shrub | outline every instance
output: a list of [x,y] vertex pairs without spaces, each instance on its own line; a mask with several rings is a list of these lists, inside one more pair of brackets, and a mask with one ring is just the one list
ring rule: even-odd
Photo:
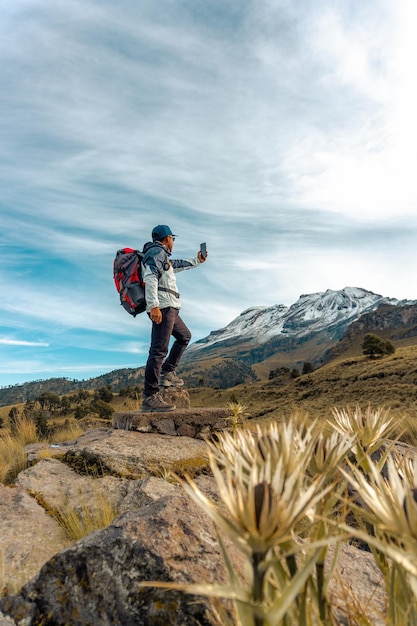
[[98,389],[95,394],[95,397],[100,400],[106,403],[109,403],[113,398],[113,393],[110,385],[106,386],[104,386]]
[[81,405],[80,405],[78,406],[77,406],[74,412],[74,415],[75,419],[80,420],[84,418],[89,412],[89,408],[85,406]]
[[395,352],[395,348],[391,341],[385,340],[378,336],[374,334],[369,333],[364,337],[362,345],[363,354],[372,357],[382,356],[396,353]]
[[42,410],[37,413],[38,414],[34,417],[34,421],[36,426],[36,431],[39,438],[45,437],[48,433],[50,430],[48,425],[48,421],[44,411]]
[[102,400],[98,399],[91,402],[90,407],[91,411],[97,413],[101,419],[110,419],[114,410],[108,403]]

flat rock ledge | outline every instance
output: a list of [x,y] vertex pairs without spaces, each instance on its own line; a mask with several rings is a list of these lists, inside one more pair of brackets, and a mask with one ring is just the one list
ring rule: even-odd
[[192,438],[203,439],[215,432],[225,430],[230,425],[228,419],[231,415],[230,409],[224,408],[178,408],[173,411],[144,413],[139,411],[119,412],[114,413],[112,417],[112,428],[116,429],[175,436],[183,436]]

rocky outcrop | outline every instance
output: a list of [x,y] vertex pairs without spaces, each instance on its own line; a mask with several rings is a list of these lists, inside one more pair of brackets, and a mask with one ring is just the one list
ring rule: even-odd
[[69,545],[69,541],[63,530],[52,517],[48,516],[43,508],[39,506],[24,488],[17,487],[11,488],[0,484],[0,593],[6,591],[13,592],[19,589],[22,584],[31,578],[38,572],[42,565],[56,553]]
[[152,477],[147,480],[130,480],[108,475],[96,478],[90,476],[80,475],[65,463],[53,458],[42,460],[35,465],[20,473],[16,481],[16,485],[21,491],[25,490],[41,503],[43,507],[51,511],[57,511],[65,509],[69,504],[76,515],[82,515],[87,510],[92,517],[96,514],[98,509],[103,509],[103,502],[117,515],[131,510],[135,510],[147,504],[158,498],[170,492],[171,484],[166,481],[158,482]]
[[85,433],[74,441],[52,446],[45,444],[34,444],[27,446],[28,460],[33,463],[47,455],[53,457],[64,458],[68,463],[77,467],[78,471],[93,475],[113,474],[119,477],[136,479],[160,472],[182,472],[187,469],[191,474],[200,471],[207,466],[207,446],[204,441],[187,437],[183,437],[180,444],[177,436],[164,436],[153,433],[142,434],[123,430],[103,429],[97,429]]
[[[0,603],[0,609],[4,616],[13,617],[12,624],[34,626],[41,621],[46,626],[133,626],[138,624],[157,626],[185,626],[198,624],[208,626],[210,606],[208,599],[150,587],[142,588],[138,584],[143,581],[210,582],[225,582],[225,574],[213,526],[199,508],[184,493],[181,488],[156,478],[149,478],[142,481],[135,481],[136,497],[127,510],[105,529],[93,533],[69,548],[60,552],[43,566],[38,575],[25,585],[19,595],[6,597]],[[334,578],[330,588],[337,623],[344,624],[345,604],[348,598],[367,607],[374,626],[383,626],[385,598],[380,575],[371,555],[345,544],[341,550]],[[245,565],[241,554],[227,542],[235,567],[244,577]],[[202,489],[215,488],[208,478],[201,480]]]
[[[29,613],[33,616],[28,624],[34,624],[36,619],[43,619],[45,624],[81,626],[91,625],[104,626],[131,626],[141,624],[183,626],[199,624],[203,626],[210,624],[207,617],[208,604],[206,599],[191,597],[179,592],[161,590],[153,587],[140,588],[139,583],[144,581],[211,582],[225,582],[224,570],[213,526],[196,505],[177,487],[170,485],[170,495],[163,486],[164,495],[147,504],[123,514],[104,530],[93,533],[73,546],[59,553],[45,565],[34,579],[24,586],[19,596],[5,598],[0,605],[3,612],[15,618],[20,613]],[[236,566],[243,569],[243,562],[241,556],[230,545]],[[163,483],[162,479],[153,479],[156,490],[155,481]]]
[[[195,475],[201,489],[212,498],[218,498],[216,484],[207,473],[207,444],[194,438],[104,429],[88,432],[76,440],[56,447],[37,445],[27,446],[28,455],[34,465],[20,473],[13,487],[0,486],[0,546],[13,546],[14,552],[9,551],[5,572],[5,579],[18,572],[23,562],[31,566],[22,581],[24,585],[19,593],[6,595],[0,602],[0,626],[65,626],[127,626],[208,625],[210,606],[208,599],[150,587],[139,587],[142,581],[225,582],[225,573],[214,528],[209,520],[179,486],[168,481],[170,470],[180,473],[188,469]],[[338,624],[346,624],[346,598],[359,599],[374,626],[382,626],[385,598],[378,570],[371,555],[345,544],[341,549],[335,576],[330,588]],[[59,509],[63,502],[70,502],[76,511],[86,506],[93,512],[105,500],[111,503],[117,515],[109,525],[70,545],[56,519],[46,514],[45,509]],[[246,572],[242,553],[227,543],[234,565],[244,580]]]
[[144,413],[135,411],[114,413],[112,417],[112,424],[113,428],[149,433],[154,432],[161,434],[175,436],[184,436],[193,438],[204,439],[212,433],[218,431],[225,430],[228,426],[227,418],[231,416],[231,410],[222,408],[191,408],[178,409],[167,413]]

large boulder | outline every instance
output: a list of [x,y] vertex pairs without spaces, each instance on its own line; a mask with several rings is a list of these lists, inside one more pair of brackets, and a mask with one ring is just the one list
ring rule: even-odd
[[76,465],[78,456],[78,469],[91,475],[105,473],[112,473],[119,477],[138,479],[143,478],[152,474],[165,473],[171,471],[181,473],[185,471],[192,473],[198,472],[207,467],[208,454],[207,445],[204,441],[187,437],[165,436],[154,433],[141,433],[123,430],[103,429],[97,429],[85,433],[73,441],[48,446],[47,444],[33,444],[27,447],[28,460],[31,464],[47,455],[58,457],[71,455]]
[[[334,617],[337,625],[346,626],[359,623],[354,618],[355,610],[358,615],[363,614],[364,618],[363,623],[375,626],[386,626],[387,600],[384,581],[381,571],[379,570],[371,553],[362,550],[352,545],[344,543],[340,545],[336,566],[328,590],[330,600]],[[331,548],[328,556],[333,556]]]
[[[140,581],[212,582],[221,583],[226,579],[213,525],[181,488],[160,479],[151,478],[137,483],[144,489],[144,505],[120,516],[109,527],[94,533],[58,554],[45,564],[37,576],[22,588],[21,594],[4,598],[0,603],[0,615],[11,617],[18,626],[34,626],[40,622],[46,626],[111,626],[167,626],[209,625],[209,601],[205,598],[150,587],[140,588]],[[381,576],[370,554],[348,545],[342,545],[335,574],[330,589],[336,624],[346,625],[347,606],[362,606],[374,626],[383,626],[386,600]],[[227,542],[235,566],[244,578],[245,563],[241,554]],[[200,486],[209,492],[214,484],[205,477]]]
[[80,475],[70,467],[55,458],[41,460],[35,465],[21,472],[16,479],[15,484],[25,489],[40,501],[46,509],[60,511],[70,506],[75,513],[82,516],[86,510],[92,515],[105,505],[109,505],[117,515],[127,511],[135,510],[171,492],[174,486],[166,481],[160,481],[155,478],[133,480],[106,475],[94,478],[88,475]]
[[24,582],[28,581],[38,572],[42,565],[56,553],[68,546],[70,542],[64,532],[55,519],[48,515],[45,511],[23,487],[6,487],[0,483],[0,593],[5,591],[16,592]]
[[[139,583],[143,581],[212,582],[225,582],[225,573],[213,525],[187,495],[178,487],[173,487],[173,493],[162,497],[138,510],[123,514],[104,530],[94,532],[73,546],[61,552],[45,564],[37,576],[22,588],[21,596],[7,597],[0,602],[0,611],[15,618],[25,613],[32,615],[26,626],[42,621],[44,625],[101,626],[147,626],[185,626],[198,624],[205,626],[211,624],[207,615],[209,603],[205,598],[191,596],[180,592],[162,590],[154,587],[140,588]],[[242,571],[244,567],[243,558],[233,546],[229,546],[236,567]]]
[[[207,468],[207,446],[205,442],[183,437],[179,446],[177,437],[171,437],[101,429],[86,433],[75,440],[51,447],[47,444],[33,444],[26,447],[30,467],[19,474],[13,487],[6,487],[0,484],[0,596],[5,591],[13,593],[34,576],[45,562],[72,542],[51,513],[71,509],[77,515],[82,515],[86,512],[92,516],[105,506],[110,516],[137,509],[169,493],[173,486],[165,480],[143,479],[156,474],[169,476],[169,470],[180,472],[188,470],[192,473]],[[62,461],[64,458],[72,467]]]

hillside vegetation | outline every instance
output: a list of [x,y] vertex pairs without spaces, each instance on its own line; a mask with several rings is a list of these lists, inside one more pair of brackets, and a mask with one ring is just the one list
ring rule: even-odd
[[333,407],[342,407],[368,406],[389,408],[394,416],[407,419],[410,425],[417,430],[417,346],[398,347],[395,354],[374,360],[364,356],[354,356],[337,359],[311,373],[293,379],[290,372],[286,371],[271,380],[238,386],[228,390],[194,389],[190,392],[193,405],[208,404],[219,406],[232,399],[244,404],[251,418],[280,419],[295,413],[306,413],[311,417],[328,417]]
[[[406,418],[410,432],[417,432],[417,345],[397,347],[395,354],[374,360],[362,355],[339,357],[310,373],[294,377],[290,368],[277,368],[272,379],[242,384],[226,389],[201,386],[201,379],[195,387],[187,386],[192,406],[225,406],[230,400],[245,405],[248,416],[253,420],[279,420],[295,413],[321,418],[328,417],[334,407],[339,408],[360,406],[364,408],[368,406],[387,408],[398,420]],[[61,397],[61,405],[42,406],[38,403],[15,403],[0,408],[0,421],[6,429],[9,424],[8,416],[12,407],[16,407],[22,416],[28,404],[35,412],[35,418],[45,407],[49,432],[58,431],[74,419],[82,426],[102,419],[109,424],[113,410],[139,410],[141,402],[141,385],[125,387],[120,395],[110,385],[97,390],[81,391]],[[110,390],[110,397],[106,399],[102,392]],[[218,373],[222,372],[221,364],[217,363]]]
[[109,427],[113,411],[138,411],[141,403],[141,396],[137,387],[124,388],[120,394],[112,392],[110,387],[103,387],[94,391],[81,390],[75,393],[60,396],[49,392],[43,392],[35,400],[24,403],[13,403],[12,405],[0,407],[0,437],[13,429],[13,422],[16,422],[17,428],[20,430],[22,420],[32,422],[36,428],[36,437],[47,439],[54,442],[63,441],[74,428],[79,429],[80,432],[89,428],[102,425]]

